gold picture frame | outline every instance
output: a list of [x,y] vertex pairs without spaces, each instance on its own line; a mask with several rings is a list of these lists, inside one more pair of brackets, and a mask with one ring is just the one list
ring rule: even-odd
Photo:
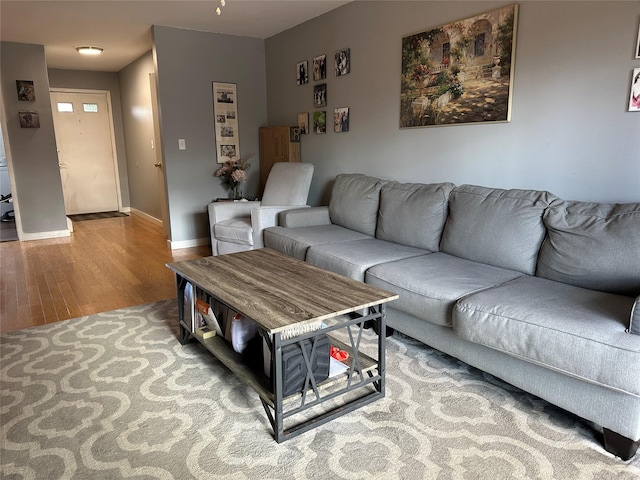
[[493,122],[508,122],[511,118],[512,89],[515,57],[518,5],[514,4],[404,37],[402,44],[401,97],[400,128]]

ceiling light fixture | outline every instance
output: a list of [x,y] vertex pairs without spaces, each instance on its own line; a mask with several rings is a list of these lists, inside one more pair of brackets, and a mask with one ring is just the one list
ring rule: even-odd
[[216,7],[216,9],[215,11],[218,16],[221,15],[221,11],[222,12],[220,7],[224,7],[226,4],[226,0],[219,0],[220,6]]
[[78,52],[79,53],[85,55],[98,55],[102,53],[103,52],[103,48],[94,46],[79,46],[75,47]]

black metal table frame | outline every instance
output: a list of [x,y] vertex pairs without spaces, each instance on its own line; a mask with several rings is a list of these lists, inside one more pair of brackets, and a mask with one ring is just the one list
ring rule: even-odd
[[[270,339],[267,332],[263,332],[263,337],[271,350],[271,360],[273,367],[273,399],[264,397],[256,390],[272,427],[275,440],[280,443],[326,423],[331,420],[380,399],[385,396],[385,329],[386,306],[384,302],[367,308],[368,314],[364,315],[357,312],[351,312],[348,319],[342,318],[332,325],[325,328],[289,339],[282,339],[282,332],[275,332]],[[346,375],[345,386],[325,393],[316,382],[312,369],[316,346],[316,336],[327,333],[346,328],[350,345],[351,364]],[[299,404],[287,397],[288,410],[284,407],[282,357],[282,348],[294,344],[298,344],[302,353],[307,372],[300,398]],[[298,414],[361,388],[365,393],[357,398],[341,403],[333,408],[285,429],[284,420]],[[377,337],[378,349],[377,358],[372,366],[366,369],[366,377],[362,366],[360,348],[363,330],[372,327]],[[180,335],[179,340],[181,344],[186,344],[193,335],[184,323],[184,293],[188,280],[176,273]],[[198,285],[193,285],[221,303],[214,294]],[[303,346],[304,340],[309,340],[312,345],[310,353]],[[211,354],[216,355],[215,351],[210,350]]]

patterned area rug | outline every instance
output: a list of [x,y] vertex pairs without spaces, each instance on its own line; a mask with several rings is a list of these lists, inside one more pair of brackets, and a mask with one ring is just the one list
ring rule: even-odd
[[128,214],[115,211],[110,212],[104,212],[81,214],[67,215],[72,221],[76,222],[92,220],[108,218],[121,217],[125,217],[129,216]]
[[196,342],[181,347],[177,339],[177,306],[175,300],[128,308],[6,334],[0,336],[0,477],[7,479],[100,479],[104,478],[169,479],[507,479],[639,479],[640,455],[625,463],[604,452],[595,429],[589,424],[492,377],[406,337],[393,335],[387,343],[387,397],[281,444],[275,442],[259,398]]

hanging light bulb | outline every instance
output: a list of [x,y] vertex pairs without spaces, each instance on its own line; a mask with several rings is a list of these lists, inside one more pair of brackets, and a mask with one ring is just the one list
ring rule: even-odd
[[226,0],[220,0],[220,5],[216,7],[216,13],[218,16],[221,15],[221,11],[222,11],[220,7],[224,7],[226,4]]

